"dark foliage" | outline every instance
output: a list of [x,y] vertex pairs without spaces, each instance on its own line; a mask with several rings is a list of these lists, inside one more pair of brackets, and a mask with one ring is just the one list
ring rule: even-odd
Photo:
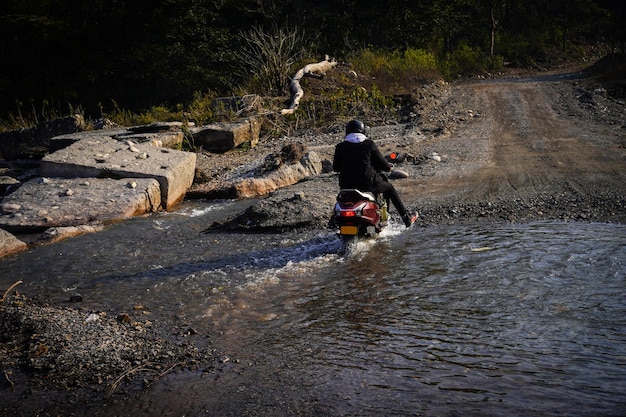
[[[328,54],[340,59],[366,47],[401,51],[410,48],[421,48],[435,52],[443,63],[448,57],[464,56],[457,51],[470,51],[491,63],[495,55],[516,65],[531,65],[548,59],[546,52],[554,48],[569,53],[582,43],[605,42],[623,51],[626,37],[623,23],[625,18],[621,0],[437,0],[426,2],[406,0],[285,0],[92,0],[80,2],[65,0],[5,0],[0,13],[0,119],[23,106],[36,107],[42,102],[81,105],[92,118],[114,106],[140,111],[154,105],[176,106],[192,99],[194,93],[212,90],[227,95],[237,86],[245,85],[237,52],[241,45],[239,35],[252,27],[298,27],[311,34],[316,41],[313,53],[319,55]],[[465,70],[461,64],[454,69]]]

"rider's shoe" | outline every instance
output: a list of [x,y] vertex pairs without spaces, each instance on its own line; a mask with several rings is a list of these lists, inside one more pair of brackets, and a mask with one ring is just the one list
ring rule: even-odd
[[418,217],[418,213],[416,211],[412,212],[407,212],[402,218],[407,228],[411,227],[414,224]]

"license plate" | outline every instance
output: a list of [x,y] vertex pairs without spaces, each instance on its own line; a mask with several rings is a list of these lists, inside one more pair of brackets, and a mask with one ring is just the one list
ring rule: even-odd
[[345,235],[357,235],[358,231],[358,227],[356,226],[341,226],[340,229],[340,234]]

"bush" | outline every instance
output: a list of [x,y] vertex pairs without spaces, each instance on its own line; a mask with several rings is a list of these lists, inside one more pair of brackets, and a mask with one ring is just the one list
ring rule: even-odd
[[239,64],[244,70],[241,76],[248,80],[251,90],[260,94],[279,95],[286,92],[293,65],[307,56],[306,45],[306,34],[297,28],[282,28],[274,27],[270,32],[258,27],[254,27],[246,32],[240,34],[243,45],[238,55]]
[[351,57],[350,60],[357,72],[365,72],[375,76],[380,76],[389,77],[399,80],[407,77],[421,79],[426,79],[431,77],[433,72],[437,72],[437,62],[433,53],[422,49],[414,49],[410,48],[404,51],[397,51],[388,52],[380,50],[365,49]]
[[442,65],[443,72],[446,78],[450,79],[454,79],[483,72],[486,68],[482,52],[478,49],[465,44],[462,44],[453,52],[447,55]]

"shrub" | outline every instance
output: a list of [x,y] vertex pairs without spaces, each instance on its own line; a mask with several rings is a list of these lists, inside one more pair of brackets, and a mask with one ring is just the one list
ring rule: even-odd
[[474,48],[466,44],[461,44],[455,51],[447,55],[442,65],[442,69],[446,78],[453,79],[478,73],[483,72],[486,67],[482,52],[478,48]]
[[414,49],[410,48],[404,51],[394,51],[388,52],[381,50],[364,49],[350,58],[350,60],[357,71],[369,73],[374,76],[382,76],[389,77],[399,80],[407,77],[421,79],[426,79],[431,77],[432,73],[437,71],[437,62],[433,53],[422,49]]
[[270,32],[258,27],[254,27],[246,32],[239,34],[243,45],[238,55],[238,60],[245,73],[240,74],[247,80],[252,91],[262,94],[283,94],[286,90],[293,65],[307,56],[306,45],[306,34],[297,28],[282,28],[274,27]]

